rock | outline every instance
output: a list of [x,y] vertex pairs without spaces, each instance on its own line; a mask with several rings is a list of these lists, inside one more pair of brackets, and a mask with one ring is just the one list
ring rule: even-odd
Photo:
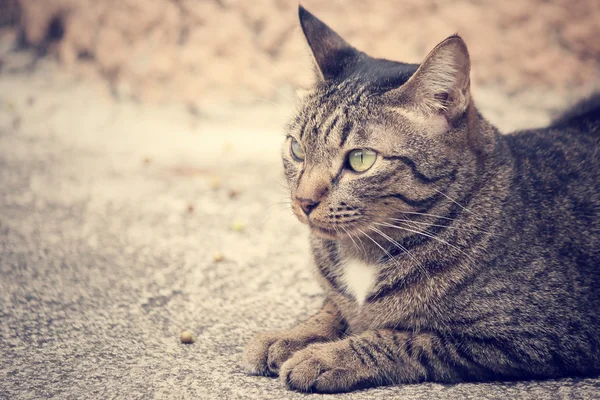
[[186,330],[183,330],[180,335],[180,339],[181,343],[187,344],[191,344],[195,342],[195,338],[193,337],[192,333]]

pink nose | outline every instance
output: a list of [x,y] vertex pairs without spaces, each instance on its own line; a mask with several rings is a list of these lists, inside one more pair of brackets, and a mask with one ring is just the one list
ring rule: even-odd
[[307,216],[318,206],[319,202],[311,199],[297,198],[296,199],[297,201],[300,206],[304,212]]

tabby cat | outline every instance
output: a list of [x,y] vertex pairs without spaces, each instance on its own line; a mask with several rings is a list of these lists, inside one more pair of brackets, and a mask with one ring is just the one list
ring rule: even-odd
[[479,114],[470,93],[470,58],[464,41],[455,34],[437,45],[420,65],[375,59],[354,48],[322,22],[300,6],[300,23],[315,59],[318,80],[312,91],[301,102],[299,112],[290,124],[283,150],[283,162],[296,217],[310,226],[312,253],[325,298],[321,311],[292,329],[258,335],[245,347],[243,366],[253,374],[278,375],[288,388],[301,391],[340,392],[370,386],[427,381],[446,382],[528,379],[597,374],[600,368],[600,99],[572,111],[548,127],[503,135]]

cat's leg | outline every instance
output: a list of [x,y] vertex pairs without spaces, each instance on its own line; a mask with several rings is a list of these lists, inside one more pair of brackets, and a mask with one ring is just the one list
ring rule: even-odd
[[489,359],[490,365],[486,366],[486,361],[479,362],[468,356],[456,342],[445,340],[437,335],[428,333],[414,333],[384,329],[370,331],[334,342],[313,344],[297,352],[281,366],[280,377],[288,388],[301,391],[332,393],[349,391],[357,388],[398,383],[414,383],[427,380],[449,382],[489,378],[494,361]]
[[243,356],[243,366],[249,373],[263,375],[277,375],[281,365],[297,351],[313,343],[322,342],[328,342],[339,339],[345,328],[345,324],[333,303],[326,301],[321,310],[310,318],[291,329],[258,334],[251,340],[245,348]]

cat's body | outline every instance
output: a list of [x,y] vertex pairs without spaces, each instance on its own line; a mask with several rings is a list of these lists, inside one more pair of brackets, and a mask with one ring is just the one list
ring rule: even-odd
[[[320,278],[329,298],[335,302],[351,333],[358,334],[369,329],[391,327],[400,330],[434,332],[450,335],[447,339],[468,345],[469,338],[505,339],[502,350],[508,351],[513,343],[512,356],[529,364],[531,377],[592,372],[600,369],[600,297],[598,286],[600,282],[600,168],[588,168],[600,162],[600,118],[591,131],[584,132],[571,128],[567,129],[527,131],[498,137],[497,168],[490,169],[482,188],[453,197],[460,205],[445,198],[439,200],[452,208],[448,213],[439,213],[445,218],[427,218],[421,219],[437,226],[428,231],[418,224],[408,224],[408,228],[435,234],[438,240],[414,234],[398,242],[413,256],[394,257],[394,261],[371,268],[380,274],[366,299],[355,298],[356,289],[346,290],[345,279],[339,279],[347,270],[348,264],[331,258],[344,259],[344,254],[357,255],[353,242],[338,243],[317,237],[312,238]],[[364,264],[377,265],[377,258],[387,256],[369,240],[363,244],[374,256]],[[534,367],[526,355],[540,350],[538,346],[545,346],[549,352]],[[482,348],[472,352],[472,357],[493,357]],[[412,266],[419,262],[428,273]],[[355,282],[367,282],[363,273]],[[558,365],[557,353],[562,353],[563,361]],[[386,266],[390,269],[388,279],[384,279]],[[406,275],[397,273],[399,269],[408,271]],[[527,332],[524,338],[519,337],[519,332]],[[514,371],[515,378],[523,371]]]
[[[301,9],[301,22],[322,77],[314,90],[304,101],[296,119],[289,127],[293,150],[284,149],[284,164],[299,218],[311,226],[311,243],[318,277],[326,297],[324,308],[316,316],[288,331],[260,335],[245,349],[245,366],[254,373],[278,373],[289,387],[300,390],[336,392],[372,385],[430,380],[448,382],[499,379],[522,379],[596,374],[600,367],[600,107],[581,105],[547,128],[502,135],[479,115],[469,94],[469,58],[461,38],[451,37],[438,46],[420,66],[372,59],[356,51],[314,17]],[[354,149],[374,149],[377,159],[365,169],[351,170],[347,160]],[[301,158],[293,151],[297,144],[303,148]]]

